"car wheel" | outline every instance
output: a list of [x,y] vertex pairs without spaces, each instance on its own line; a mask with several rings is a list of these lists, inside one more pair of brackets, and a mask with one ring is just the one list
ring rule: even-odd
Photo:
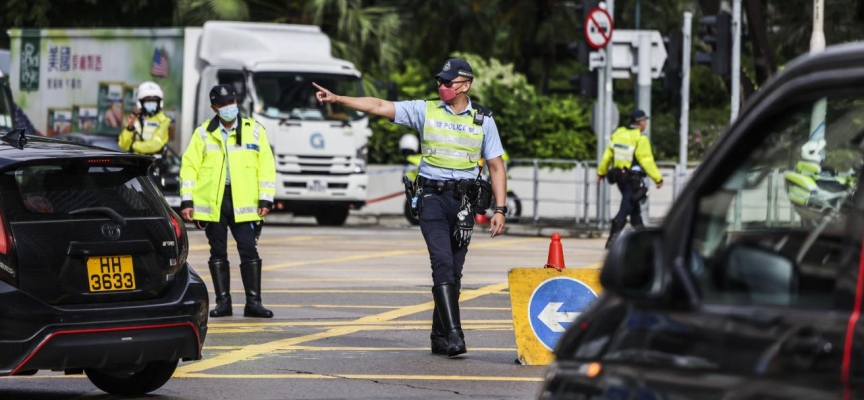
[[[505,222],[518,222],[521,216],[521,207],[522,209],[521,201],[516,194],[512,192],[507,192],[507,198],[505,204],[508,208],[508,212],[505,216]],[[495,207],[494,195],[492,204],[486,213],[487,218],[491,219],[494,215]]]
[[122,396],[138,396],[146,394],[156,390],[163,386],[172,376],[178,364],[179,360],[165,361],[151,362],[143,369],[136,372],[119,372],[115,370],[91,369],[84,369],[85,373],[91,382],[99,389],[110,394]]
[[411,204],[410,200],[406,199],[404,203],[403,212],[405,217],[411,225],[415,225],[413,226],[419,225],[419,218],[413,215],[412,216],[411,208]]
[[316,211],[315,218],[318,224],[324,226],[343,226],[348,218],[349,210],[347,206],[334,206],[332,207],[322,207]]

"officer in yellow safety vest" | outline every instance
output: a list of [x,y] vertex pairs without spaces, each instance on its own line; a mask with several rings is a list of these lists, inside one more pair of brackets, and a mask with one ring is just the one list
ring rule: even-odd
[[181,184],[181,214],[185,221],[195,220],[204,225],[210,246],[209,267],[213,281],[217,307],[209,313],[211,317],[232,316],[229,264],[227,257],[227,230],[230,229],[235,240],[240,258],[240,272],[246,295],[245,317],[271,318],[274,314],[261,304],[261,280],[262,262],[257,251],[257,235],[263,219],[272,208],[275,194],[275,166],[273,154],[263,126],[251,118],[239,118],[236,93],[231,85],[217,85],[210,90],[211,108],[218,114],[195,129],[183,157],[180,174]]
[[662,176],[655,163],[649,139],[642,134],[648,124],[648,116],[641,110],[637,109],[632,112],[630,118],[630,123],[628,127],[619,127],[611,136],[598,169],[598,185],[606,175],[610,184],[617,184],[622,196],[619,212],[613,220],[609,237],[606,243],[606,249],[616,239],[626,224],[629,215],[632,227],[639,227],[643,226],[640,203],[647,199],[647,187],[643,181],[646,175],[656,182],[657,189],[661,188],[663,184]]
[[130,151],[136,154],[149,155],[160,153],[168,141],[171,120],[163,111],[163,92],[158,84],[148,81],[139,85],[137,92],[137,110],[130,115],[127,125],[118,137],[118,146],[125,151]]
[[[463,266],[473,230],[475,212],[482,213],[490,206],[492,190],[497,204],[489,229],[493,238],[503,233],[506,213],[506,174],[502,157],[504,153],[497,127],[488,109],[472,103],[467,95],[474,78],[473,70],[465,60],[450,58],[436,76],[440,101],[417,100],[394,102],[368,97],[359,98],[337,95],[316,84],[318,101],[322,103],[333,103],[369,114],[385,117],[396,123],[419,131],[422,157],[416,184],[408,183],[406,190],[417,206],[421,230],[427,245],[431,260],[433,284],[432,290],[435,306],[430,337],[432,353],[451,357],[466,353],[458,302]],[[479,178],[480,170],[477,163],[483,157],[490,171],[491,183]]]

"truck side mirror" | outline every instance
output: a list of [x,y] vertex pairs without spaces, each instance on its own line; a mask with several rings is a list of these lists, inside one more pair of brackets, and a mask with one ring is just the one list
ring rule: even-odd
[[662,231],[655,228],[650,228],[631,231],[626,231],[614,242],[608,254],[600,275],[600,281],[605,290],[627,299],[635,300],[650,299],[658,297],[662,294],[664,285],[664,269],[662,265],[661,250]]

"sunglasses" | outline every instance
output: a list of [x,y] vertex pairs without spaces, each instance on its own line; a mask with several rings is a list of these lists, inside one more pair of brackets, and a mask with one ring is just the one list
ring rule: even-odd
[[438,78],[436,80],[439,86],[442,85],[446,87],[446,88],[450,88],[456,83],[462,83],[470,81],[471,80],[451,81],[445,80]]

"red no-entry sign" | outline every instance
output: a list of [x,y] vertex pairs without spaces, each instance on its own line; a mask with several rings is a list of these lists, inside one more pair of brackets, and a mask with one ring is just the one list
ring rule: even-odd
[[608,45],[612,38],[613,24],[612,18],[607,11],[601,8],[594,8],[587,15],[584,25],[585,35],[587,43],[594,49],[600,49]]

